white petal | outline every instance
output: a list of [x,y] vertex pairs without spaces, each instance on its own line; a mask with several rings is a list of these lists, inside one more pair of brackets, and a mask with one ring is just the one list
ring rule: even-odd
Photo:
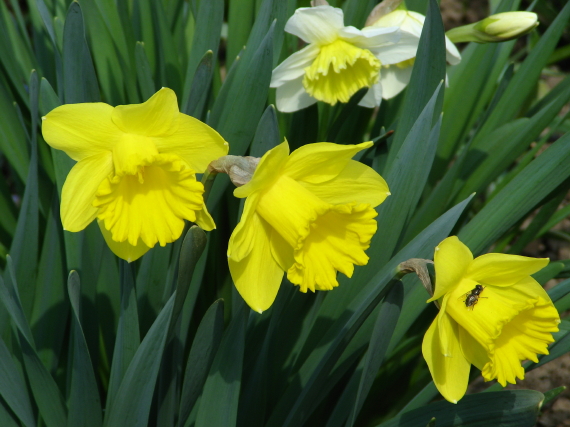
[[292,17],[287,22],[285,26],[285,31],[294,35],[309,43],[316,43],[327,44],[333,42],[337,37],[338,32],[344,25],[343,10],[329,6],[316,6],[318,7],[301,8],[297,9]]
[[416,57],[419,41],[418,37],[410,33],[402,31],[400,40],[395,44],[385,46],[372,53],[381,61],[382,65],[389,65],[398,63]]
[[369,108],[373,108],[380,105],[382,98],[382,87],[381,83],[377,83],[370,88],[366,94],[359,103],[358,105],[362,107]]
[[276,99],[277,109],[282,112],[293,112],[307,107],[317,102],[317,100],[309,95],[306,91],[302,83],[303,79],[303,75],[299,78],[285,83],[276,89]]
[[319,53],[320,49],[317,44],[310,44],[301,50],[291,55],[273,70],[270,87],[278,87],[289,81],[296,79],[305,74],[305,68],[309,67]]
[[461,56],[458,50],[454,44],[449,40],[447,36],[445,37],[446,47],[446,60],[449,64],[454,65],[458,64],[461,60]]
[[391,99],[400,93],[409,83],[413,67],[400,68],[396,66],[391,66],[387,68],[382,68],[380,76],[380,83],[382,86],[382,97],[385,99]]
[[361,30],[351,26],[342,28],[339,32],[339,37],[360,48],[369,50],[375,53],[375,51],[388,45],[392,45],[400,40],[400,33],[397,27],[379,28],[371,27],[367,27]]

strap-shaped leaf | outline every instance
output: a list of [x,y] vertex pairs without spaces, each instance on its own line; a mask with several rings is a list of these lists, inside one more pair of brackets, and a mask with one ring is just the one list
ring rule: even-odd
[[218,300],[207,310],[199,326],[190,351],[187,362],[179,408],[178,427],[184,427],[197,400],[201,393],[220,343],[222,337],[224,324],[223,317],[223,300]]
[[513,225],[536,206],[561,183],[570,176],[570,134],[566,134],[554,143],[536,159],[532,162],[507,185],[459,232],[459,238],[470,247],[474,254],[481,253]]
[[[108,389],[105,416],[105,425],[109,426],[109,418],[112,408],[117,401],[117,396],[120,388],[125,380],[125,376],[132,363],[135,356],[139,350],[140,344],[140,336],[138,315],[136,294],[135,294],[133,266],[125,261],[120,259],[121,308],[115,343]],[[155,320],[154,324],[159,321]]]
[[499,425],[507,427],[534,427],[544,395],[538,391],[528,390],[510,390],[469,395],[461,399],[456,405],[445,401],[435,403],[406,412],[387,422],[378,425],[377,427],[412,427],[427,425],[432,418],[436,419],[436,426],[440,427],[457,426],[464,426]]
[[202,427],[233,426],[236,422],[241,381],[244,348],[245,344],[245,330],[246,322],[250,309],[244,304],[241,310],[232,320],[224,334],[209,372],[208,377],[204,386],[198,410],[195,426]]
[[123,427],[127,426],[138,427],[146,427],[149,423],[148,419],[155,386],[165,345],[176,293],[174,293],[168,301],[162,310],[138,348],[122,379],[121,385],[107,408],[109,412],[104,425],[108,427]]
[[102,411],[98,388],[93,367],[81,325],[81,308],[80,303],[81,297],[80,280],[77,271],[71,271],[68,280],[68,289],[72,310],[72,332],[70,336],[73,350],[71,363],[73,368],[70,380],[68,426],[98,427],[102,425]]
[[41,361],[37,354],[31,332],[23,311],[18,294],[13,268],[12,258],[7,256],[7,278],[5,282],[0,277],[0,299],[6,308],[18,331],[18,336],[27,377],[36,403],[43,419],[48,427],[61,427],[66,425],[66,410],[64,400],[56,383]]
[[30,78],[30,86],[31,130],[31,155],[23,200],[13,241],[9,250],[14,262],[14,272],[20,285],[19,292],[23,309],[26,316],[30,320],[33,306],[36,276],[37,272],[39,239],[38,172],[37,129],[38,116],[39,80],[36,72],[32,71]]
[[67,13],[64,28],[62,58],[63,56],[63,76],[65,99],[65,103],[95,102],[99,100],[99,90],[98,83],[90,53],[85,37],[85,33],[82,9],[78,2],[72,2]]
[[[396,132],[390,146],[390,150],[387,163],[389,165],[393,162],[408,134],[441,82],[445,80],[445,72],[446,62],[444,30],[439,7],[436,0],[430,0],[428,11],[424,24],[412,73],[410,83],[407,87],[404,102],[400,111]],[[440,116],[443,99],[443,89],[435,107],[430,128]]]

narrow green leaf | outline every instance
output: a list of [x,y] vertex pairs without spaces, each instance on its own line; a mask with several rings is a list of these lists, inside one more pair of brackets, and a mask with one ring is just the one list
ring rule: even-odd
[[25,183],[29,169],[29,163],[30,155],[28,150],[27,137],[25,131],[20,124],[16,111],[13,107],[13,99],[5,86],[0,81],[0,109],[2,113],[0,116],[0,149],[3,154],[17,173],[19,178]]
[[[363,267],[355,269],[351,282],[354,294],[358,291],[358,283],[365,283],[377,272],[377,265],[382,265],[388,261],[399,245],[406,225],[410,220],[423,191],[431,169],[439,137],[440,121],[432,128],[432,118],[440,95],[441,83],[434,93],[408,134],[393,162],[388,165],[384,175],[392,195],[387,198],[383,204],[376,208],[378,212],[377,222],[381,225],[372,240],[371,245],[367,252],[374,261]],[[349,281],[343,279],[341,285]]]
[[33,412],[29,394],[25,380],[20,373],[17,366],[12,358],[12,354],[0,337],[0,377],[3,379],[0,382],[0,394],[10,408],[18,417],[26,427],[32,427],[36,426],[35,417]]
[[552,145],[536,159],[533,161],[481,210],[459,233],[459,238],[470,247],[475,254],[482,252],[521,218],[530,211],[566,179],[570,176],[570,134],[566,134]]
[[261,157],[268,151],[278,145],[281,141],[275,108],[273,105],[269,105],[263,114],[258,124],[250,149],[250,156],[257,157]]
[[145,52],[144,43],[142,42],[137,42],[135,49],[135,62],[139,86],[144,100],[149,99],[156,91],[156,86],[153,79],[149,62]]
[[81,426],[88,427],[97,427],[102,425],[102,411],[98,388],[93,367],[81,325],[81,293],[79,276],[76,271],[72,271],[69,276],[68,281],[68,289],[72,310],[72,332],[71,337],[73,352],[72,360],[73,372],[70,380],[69,403],[68,426],[71,427]]
[[353,410],[348,421],[347,426],[353,426],[360,411],[369,392],[386,353],[393,332],[398,320],[402,308],[404,295],[401,282],[394,285],[387,295],[380,308],[372,334],[370,344],[366,353],[364,365],[357,394],[354,403]]
[[553,288],[548,291],[548,293],[554,304],[556,308],[561,314],[570,308],[570,279],[566,279],[558,284]]
[[223,316],[223,300],[218,300],[206,311],[197,331],[187,360],[179,409],[178,426],[183,427],[188,419],[191,411],[201,393],[220,343],[222,337],[224,325]]
[[230,67],[233,62],[242,49],[246,44],[254,21],[255,9],[255,0],[231,0],[229,4],[227,49],[226,58],[226,66]]
[[[84,12],[85,25],[90,44],[94,65],[97,71],[97,77],[105,100],[112,105],[125,104],[127,94],[131,102],[138,102],[139,98],[136,86],[136,72],[133,66],[135,62],[134,55],[135,40],[131,33],[131,21],[120,17],[123,2],[116,3],[105,0],[86,0],[80,2]],[[94,69],[90,59],[84,65]]]
[[37,68],[33,52],[29,49],[28,44],[24,41],[16,28],[13,16],[9,11],[7,3],[3,2],[0,5],[0,63],[5,71],[7,79],[15,90],[19,99],[25,105],[29,105],[28,94],[26,90],[27,76],[31,70]]
[[[407,88],[396,132],[391,145],[387,164],[390,165],[398,153],[409,132],[429,101],[439,85],[445,80],[446,55],[445,46],[444,30],[441,15],[436,0],[430,0],[428,12],[424,23],[410,82]],[[434,109],[433,125],[439,117],[444,96],[440,96]]]
[[97,79],[85,37],[85,33],[82,10],[80,4],[76,2],[72,2],[67,13],[64,27],[63,42],[63,75],[64,81],[65,103],[95,102],[99,100],[99,91]]
[[19,292],[23,309],[26,316],[30,320],[33,307],[38,261],[39,232],[38,179],[37,129],[38,111],[39,83],[37,73],[32,70],[30,82],[31,134],[31,154],[26,187],[16,229],[10,250],[14,263],[16,277],[20,286]]
[[541,406],[542,407],[547,404],[551,402],[567,389],[567,387],[565,386],[561,386],[548,391],[544,393],[544,400]]
[[60,427],[66,425],[66,412],[63,398],[54,380],[45,367],[36,353],[33,338],[22,308],[19,297],[13,269],[12,258],[7,256],[7,277],[5,282],[0,276],[0,299],[7,310],[18,331],[19,340],[27,376],[37,405],[47,427]]
[[68,306],[65,295],[65,265],[64,248],[59,211],[59,201],[55,193],[52,202],[52,208],[48,213],[44,239],[39,262],[33,310],[30,322],[40,358],[49,371],[54,372],[58,364],[58,360],[66,331]]
[[189,97],[182,102],[183,106],[181,111],[187,114],[199,119],[202,117],[204,108],[211,83],[213,71],[213,52],[209,49],[204,55],[197,67],[193,78]]
[[109,402],[107,409],[108,413],[105,424],[106,427],[145,427],[150,423],[148,419],[156,381],[166,341],[168,328],[171,318],[176,293],[174,293],[162,310],[138,348],[129,366],[125,373],[120,386],[113,400]]
[[548,59],[554,50],[570,16],[570,4],[566,4],[557,16],[554,22],[549,26],[547,30],[525,60],[512,79],[507,89],[492,114],[478,133],[478,137],[483,137],[501,124],[506,122],[514,118],[523,104],[525,99],[534,88],[535,84],[548,61]]
[[[218,50],[224,13],[224,0],[212,0],[210,1],[201,1],[198,10],[198,14],[196,17],[196,24],[195,33],[200,36],[193,39],[184,82],[184,88],[182,94],[182,99],[185,103],[189,102],[191,92],[194,85],[195,75],[200,63],[204,56],[208,51],[212,51],[212,59],[217,59]],[[183,111],[187,111],[188,105],[183,103],[184,107]]]
[[184,305],[196,266],[206,246],[207,240],[205,232],[197,226],[192,226],[185,235],[180,252],[180,259],[179,264],[176,297],[171,318],[171,323],[169,327],[169,335],[170,335],[178,319]]
[[[498,128],[486,137],[476,139],[470,147],[470,153],[466,156],[467,160],[463,166],[464,170],[468,170],[469,174],[455,200],[460,200],[470,193],[481,190],[508,168],[554,119],[563,107],[570,99],[570,85],[541,110],[536,113],[533,117],[515,120]],[[508,130],[502,133],[504,129]]]
[[[245,304],[240,311],[232,320],[224,334],[221,341],[204,386],[198,410],[195,426],[200,427],[232,426],[236,424],[242,371],[246,323],[250,310]],[[225,402],[221,406],[219,402]]]
[[568,190],[570,183],[567,185],[562,184],[561,188],[556,193],[552,194],[548,201],[543,205],[538,213],[532,220],[530,224],[521,232],[519,234],[516,241],[511,246],[508,252],[512,254],[520,254],[526,246],[528,244],[537,237],[541,229],[548,221],[557,210],[561,203],[564,199]]
[[544,398],[542,393],[532,390],[510,390],[504,391],[467,395],[456,404],[443,401],[430,404],[430,405],[409,411],[377,426],[378,427],[414,427],[428,424],[432,418],[436,418],[436,425],[440,427],[460,425],[465,426],[498,425],[506,427],[534,427],[538,415],[540,405]]
[[172,245],[166,245],[164,248],[157,245],[144,255],[140,264],[136,280],[136,286],[138,306],[138,312],[140,324],[140,330],[143,335],[147,332],[150,327],[165,303],[164,299],[165,281],[165,271],[167,271],[170,263],[172,252]]
[[[140,344],[140,337],[137,304],[134,283],[133,266],[120,259],[121,295],[121,309],[112,362],[110,375],[104,424],[108,427],[110,423],[109,417],[111,413],[111,409],[117,402],[119,390],[125,380],[126,373],[130,367],[136,354],[139,350]],[[158,317],[157,319],[153,325],[157,325]],[[149,330],[147,337],[151,334]]]

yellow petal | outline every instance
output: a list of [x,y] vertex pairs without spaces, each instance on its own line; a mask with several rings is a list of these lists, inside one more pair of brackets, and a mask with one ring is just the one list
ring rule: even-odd
[[176,95],[170,88],[162,88],[145,102],[141,104],[121,105],[116,107],[112,114],[112,120],[120,129],[127,133],[148,136],[165,136],[173,134],[177,130],[179,123],[179,112]]
[[113,122],[111,118],[114,108],[104,103],[83,103],[79,104],[68,104],[55,108],[42,119],[42,131],[45,141],[52,147],[63,151],[73,159],[77,161],[99,154],[105,151],[110,151],[117,141],[121,138],[123,133]]
[[216,229],[216,225],[207,208],[205,202],[200,210],[195,211],[196,217],[195,223],[201,228],[206,231],[210,231]]
[[314,184],[301,181],[300,184],[324,201],[333,204],[343,204],[353,202],[370,204],[373,208],[382,203],[390,193],[385,180],[375,171],[371,168],[359,162],[353,160],[349,160],[345,167],[337,176],[330,180],[323,183]]
[[307,68],[303,83],[308,94],[319,100],[334,105],[339,101],[346,103],[360,89],[372,86],[378,82],[381,63],[369,50],[359,48],[343,39],[338,39],[331,43],[321,46],[321,50],[311,66]]
[[260,313],[268,309],[272,304],[275,299],[281,283],[283,275],[283,271],[271,255],[271,250],[269,236],[271,232],[271,227],[257,215],[253,215],[251,219],[254,228],[253,247],[247,257],[237,263],[232,258],[228,258],[229,266],[232,278],[239,293],[249,306],[255,311]]
[[282,269],[286,272],[293,265],[294,261],[294,252],[293,247],[291,247],[275,229],[273,229],[270,237],[271,245],[271,253],[273,257]]
[[257,194],[254,194],[246,199],[240,221],[235,228],[230,237],[228,248],[227,256],[231,258],[235,261],[240,261],[248,255],[252,249],[254,244],[255,229],[258,219],[251,218],[255,215],[255,209],[257,205]]
[[177,155],[183,159],[188,165],[198,173],[203,173],[206,169],[209,163],[218,158],[228,154],[229,147],[228,143],[223,139],[221,135],[209,126],[198,120],[182,113],[178,113],[179,115],[177,131],[167,136],[160,136],[153,138],[155,144],[158,150],[162,153],[172,153]]
[[243,198],[248,196],[254,192],[271,185],[281,174],[283,166],[289,155],[289,147],[286,139],[284,142],[264,154],[259,163],[250,182],[234,190],[234,196],[238,198]]
[[481,371],[490,360],[485,347],[484,347],[476,340],[460,325],[458,326],[459,334],[459,338],[463,354],[469,363],[475,366]]
[[117,242],[112,239],[111,232],[106,229],[102,221],[98,221],[99,227],[107,244],[113,253],[117,256],[129,262],[132,262],[136,260],[146,253],[150,248],[143,243],[141,239],[138,241],[137,245],[134,246],[127,242],[129,241],[121,242]]
[[[456,403],[462,398],[466,391],[467,387],[470,368],[470,364],[463,355],[460,348],[458,336],[458,328],[456,323],[452,322],[443,322],[446,326],[446,330],[440,330],[438,319],[436,318],[431,325],[424,337],[422,345],[422,353],[427,363],[434,382],[437,388],[444,398],[452,403]],[[442,335],[446,336],[449,344],[449,349],[452,356],[448,357],[442,354],[440,338]]]
[[549,258],[533,258],[515,255],[496,253],[490,253],[476,258],[470,266],[465,276],[472,278],[477,282],[495,286],[508,286],[512,285],[525,277],[538,272],[548,264]]
[[106,228],[112,232],[113,240],[117,242],[128,240],[131,245],[136,245],[140,238],[150,248],[158,242],[163,246],[179,238],[184,227],[184,220],[196,221],[195,212],[201,210],[204,204],[202,194],[204,190],[202,184],[196,181],[194,172],[190,169],[177,156],[163,154],[157,157],[154,163],[144,166],[137,175],[114,176],[110,179],[104,180],[98,188],[94,206],[99,207],[98,218],[104,220]]
[[97,190],[101,183],[109,177],[113,171],[112,157],[110,152],[104,152],[99,154],[86,158],[78,162],[71,170],[67,177],[62,190],[61,213],[61,217],[64,230],[75,232],[82,230],[97,217],[98,208],[92,206],[95,199]]
[[434,258],[436,277],[436,284],[433,297],[427,301],[430,302],[439,299],[445,294],[452,291],[464,275],[473,259],[471,252],[455,235],[447,238],[439,244],[435,251]]
[[343,145],[323,142],[305,145],[291,153],[288,159],[283,173],[296,180],[314,184],[320,183],[331,180],[339,175],[347,166],[352,157],[361,150],[372,147],[373,143],[369,141],[354,145]]

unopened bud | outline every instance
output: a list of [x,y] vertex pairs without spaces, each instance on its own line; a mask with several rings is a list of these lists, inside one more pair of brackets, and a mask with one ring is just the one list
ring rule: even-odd
[[446,33],[447,37],[455,43],[462,42],[475,42],[480,43],[501,42],[511,40],[522,36],[528,33],[538,26],[538,19],[536,14],[531,12],[505,12],[490,16],[476,23],[452,29]]

